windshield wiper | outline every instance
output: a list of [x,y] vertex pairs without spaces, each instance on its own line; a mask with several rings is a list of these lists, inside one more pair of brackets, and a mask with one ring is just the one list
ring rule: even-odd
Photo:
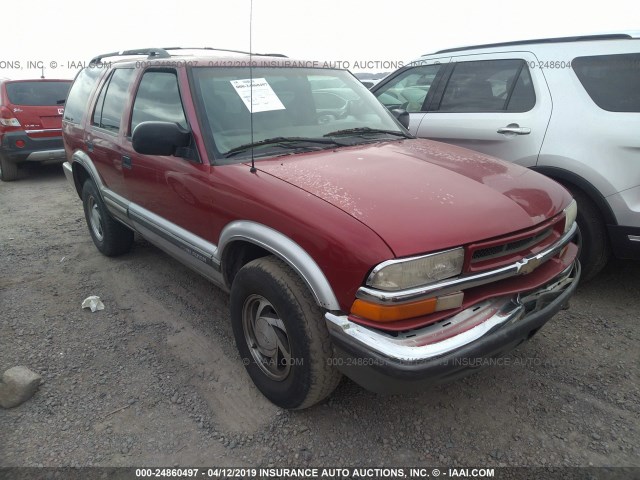
[[304,149],[314,148],[312,145],[346,146],[346,144],[325,138],[301,137],[275,137],[251,143],[241,145],[233,148],[223,155],[228,158],[256,147],[269,146],[280,146],[285,148]]
[[374,134],[385,134],[404,137],[405,138],[415,138],[407,133],[401,131],[393,130],[375,129],[367,127],[358,127],[360,128],[355,128],[339,130],[325,134],[323,137],[342,136],[358,136]]

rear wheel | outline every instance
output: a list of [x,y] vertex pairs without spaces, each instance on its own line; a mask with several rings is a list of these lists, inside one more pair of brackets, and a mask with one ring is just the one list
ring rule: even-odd
[[82,195],[85,218],[92,238],[96,246],[100,252],[107,256],[117,256],[128,252],[131,248],[134,238],[134,232],[112,218],[98,193],[96,186],[92,180],[86,180],[83,186]]
[[280,260],[274,257],[263,257],[248,263],[239,271],[234,280],[231,292],[231,316],[236,343],[246,369],[258,389],[274,404],[287,409],[301,409],[309,407],[325,399],[335,389],[342,376],[331,363],[331,345],[322,310],[318,307],[302,279]]
[[582,269],[581,280],[585,281],[589,280],[596,276],[604,267],[608,262],[611,252],[604,219],[594,202],[582,191],[574,187],[568,186],[578,205],[577,222],[580,229],[582,240],[580,259]]
[[0,180],[7,182],[16,180],[18,176],[18,165],[15,163],[8,160],[4,155],[0,154]]

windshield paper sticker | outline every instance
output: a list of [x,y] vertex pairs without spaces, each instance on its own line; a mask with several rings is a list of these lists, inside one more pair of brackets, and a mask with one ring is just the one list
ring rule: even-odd
[[[286,109],[265,78],[254,78],[252,84],[250,79],[232,80],[230,82],[233,86],[249,111],[253,113]],[[253,109],[250,108],[253,101]]]

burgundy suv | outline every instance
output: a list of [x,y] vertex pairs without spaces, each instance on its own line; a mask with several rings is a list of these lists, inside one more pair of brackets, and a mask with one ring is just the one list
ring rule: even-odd
[[17,178],[19,165],[24,162],[47,163],[62,163],[65,159],[61,133],[61,122],[65,101],[71,82],[66,80],[35,79],[37,80],[0,80],[0,180],[11,181]]
[[255,385],[271,401],[284,408],[306,408],[331,394],[343,373],[370,390],[394,392],[460,377],[533,336],[570,298],[578,282],[576,203],[562,186],[532,171],[465,149],[412,137],[398,120],[403,112],[389,113],[349,71],[325,68],[316,62],[296,61],[280,57],[207,52],[208,56],[172,55],[172,49],[146,49],[96,57],[77,77],[69,93],[63,123],[67,177],[82,200],[89,231],[97,248],[107,256],[123,254],[133,246],[134,230],[231,294],[231,320],[238,350]]

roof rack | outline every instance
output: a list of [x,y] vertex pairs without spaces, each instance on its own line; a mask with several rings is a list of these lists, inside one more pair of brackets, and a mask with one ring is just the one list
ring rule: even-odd
[[216,51],[236,53],[249,55],[260,56],[267,56],[287,58],[287,56],[283,54],[277,53],[253,53],[245,51],[230,49],[226,49],[207,47],[168,47],[163,50],[199,50]]
[[[435,52],[433,53],[437,54],[469,50],[479,48],[484,48],[508,46],[514,46],[532,44],[560,43],[567,42],[587,41],[606,40],[629,39],[635,38],[631,35],[627,34],[602,34],[600,35],[588,35],[568,37],[547,38],[515,41],[488,44],[484,44],[446,49]],[[430,55],[432,53],[423,55],[423,56]]]
[[90,64],[96,64],[101,62],[104,58],[122,56],[146,55],[148,59],[163,58],[170,58],[171,56],[170,51],[179,50],[201,50],[227,52],[234,53],[258,56],[270,56],[287,58],[286,55],[275,53],[252,53],[240,50],[226,49],[207,47],[167,47],[165,48],[149,48],[128,50],[116,52],[112,52],[99,55],[91,59]]
[[169,58],[170,54],[164,49],[160,48],[147,48],[143,49],[138,49],[128,50],[116,52],[112,52],[99,55],[91,59],[90,64],[100,63],[102,59],[109,57],[124,56],[142,55],[146,55],[148,59],[155,58]]

